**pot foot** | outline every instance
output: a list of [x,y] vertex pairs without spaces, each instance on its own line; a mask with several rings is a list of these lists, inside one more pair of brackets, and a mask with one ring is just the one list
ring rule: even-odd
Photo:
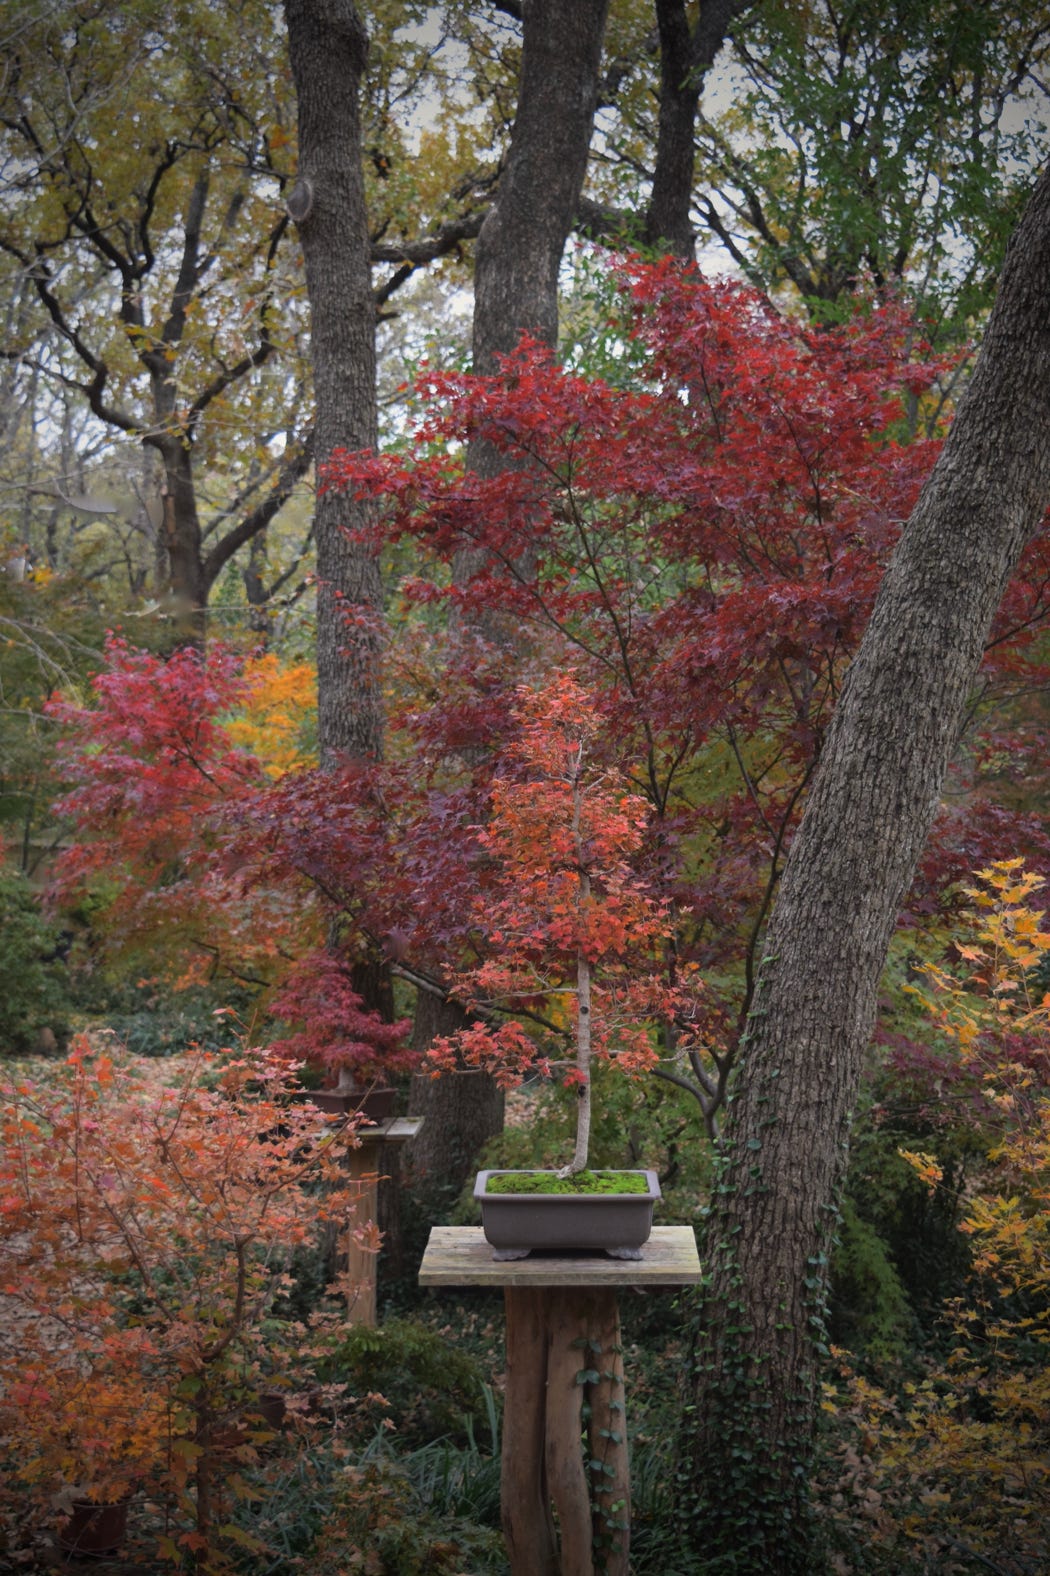
[[505,1262],[523,1259],[529,1255],[531,1248],[494,1248],[493,1253],[493,1259],[497,1262]]
[[625,1248],[609,1248],[605,1249],[607,1256],[620,1260],[631,1260],[635,1261],[643,1259],[643,1254],[641,1248]]

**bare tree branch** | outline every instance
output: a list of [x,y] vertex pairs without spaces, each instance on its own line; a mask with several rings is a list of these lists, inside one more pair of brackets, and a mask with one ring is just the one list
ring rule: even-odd
[[267,526],[287,501],[296,486],[306,473],[313,459],[313,438],[311,433],[297,451],[292,454],[282,468],[269,495],[217,543],[205,558],[203,568],[206,585],[211,586],[224,566],[237,551]]

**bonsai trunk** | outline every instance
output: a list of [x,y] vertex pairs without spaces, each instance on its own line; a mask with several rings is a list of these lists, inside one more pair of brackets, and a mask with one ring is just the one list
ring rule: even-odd
[[[582,950],[577,957],[578,1024],[576,1062],[578,1098],[576,1144],[572,1163],[561,1171],[559,1175],[574,1175],[586,1169],[588,1162],[592,1101],[592,1089],[590,1073],[591,1050],[590,965]],[[586,876],[581,876],[581,896],[589,885]]]
[[[570,1177],[587,1168],[592,1104],[591,1068],[591,967],[581,944],[577,951],[577,988],[578,1018],[576,1060],[578,1105],[576,1143],[573,1161],[558,1174]],[[582,922],[591,893],[589,874],[585,865],[581,833],[582,789],[580,780],[582,769],[582,746],[573,783],[573,814],[572,827],[574,847],[577,862],[579,910]]]

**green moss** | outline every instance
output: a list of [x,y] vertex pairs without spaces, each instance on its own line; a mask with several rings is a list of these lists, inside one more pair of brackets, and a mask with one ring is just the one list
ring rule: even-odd
[[492,1194],[592,1195],[597,1194],[632,1194],[649,1192],[648,1180],[644,1172],[584,1171],[562,1178],[554,1172],[499,1173],[488,1178],[485,1192]]

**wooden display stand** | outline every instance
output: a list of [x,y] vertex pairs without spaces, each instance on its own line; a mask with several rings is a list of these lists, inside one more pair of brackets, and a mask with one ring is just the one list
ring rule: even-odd
[[350,1177],[362,1183],[360,1194],[348,1212],[347,1259],[348,1280],[354,1291],[348,1312],[354,1323],[375,1327],[377,1318],[376,1301],[376,1255],[357,1246],[353,1239],[353,1229],[377,1218],[380,1171],[380,1151],[384,1145],[405,1143],[416,1136],[423,1124],[423,1118],[393,1117],[359,1131],[360,1145],[347,1153]]
[[603,1255],[558,1254],[498,1263],[480,1228],[434,1227],[418,1276],[423,1286],[503,1286],[506,1306],[506,1384],[501,1473],[502,1521],[512,1576],[598,1576],[628,1576],[630,1497],[623,1367],[617,1294],[618,1286],[671,1287],[700,1281],[700,1268],[693,1231],[687,1227],[656,1227],[637,1261],[614,1260]]

